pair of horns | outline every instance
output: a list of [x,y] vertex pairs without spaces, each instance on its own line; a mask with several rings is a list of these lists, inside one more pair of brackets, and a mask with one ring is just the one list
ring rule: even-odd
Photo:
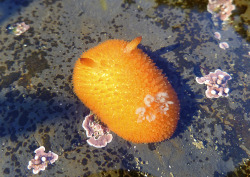
[[[140,35],[139,37],[137,37],[127,44],[125,48],[124,49],[124,53],[129,53],[135,49],[136,49],[139,43],[141,42],[142,38]],[[89,58],[80,58],[80,62],[84,65],[89,67],[93,67],[92,68],[97,66],[98,64],[96,62]]]

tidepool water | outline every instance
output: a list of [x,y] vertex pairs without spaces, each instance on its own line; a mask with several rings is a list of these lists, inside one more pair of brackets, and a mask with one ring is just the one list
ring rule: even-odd
[[[159,1],[147,0],[143,1],[91,0],[0,0],[0,154],[0,176],[8,177],[21,176],[37,176],[27,169],[28,161],[34,157],[33,151],[41,145],[59,155],[59,159],[53,164],[49,164],[47,169],[39,173],[39,176],[63,176],[114,176],[199,177],[245,176],[249,170],[250,139],[249,112],[250,103],[249,80],[250,62],[249,32],[250,26],[248,4],[244,1],[235,1],[236,9],[225,27],[220,23],[216,25],[207,11],[207,1]],[[114,38],[127,40],[131,40],[138,36],[142,36],[142,43],[138,46],[148,54],[166,75],[178,94],[181,106],[180,120],[176,131],[173,137],[161,143],[143,144],[134,144],[124,140],[113,133],[114,140],[106,147],[98,149],[88,145],[86,141],[87,137],[81,125],[85,116],[89,113],[89,109],[85,107],[73,93],[71,80],[74,64],[81,53],[103,41]],[[206,86],[198,84],[194,78],[203,76],[208,71],[214,72],[218,68],[230,74],[233,79],[227,82],[230,89],[229,97],[221,97],[217,99],[210,99],[205,97]],[[18,37],[6,30],[7,26],[18,22],[24,22],[31,27]],[[230,47],[225,50],[219,48],[219,42],[227,42]],[[222,36],[220,41],[213,36],[216,31],[220,32]]]

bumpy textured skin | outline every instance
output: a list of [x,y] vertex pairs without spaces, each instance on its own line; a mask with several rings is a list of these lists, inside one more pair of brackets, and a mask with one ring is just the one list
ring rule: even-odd
[[83,53],[81,57],[76,62],[73,74],[73,81],[74,91],[81,101],[88,107],[115,133],[125,139],[137,143],[145,143],[158,142],[170,138],[175,131],[179,117],[179,102],[175,91],[159,69],[155,65],[149,57],[141,50],[136,47],[142,41],[140,36],[129,42],[118,40],[109,40],[98,45]]

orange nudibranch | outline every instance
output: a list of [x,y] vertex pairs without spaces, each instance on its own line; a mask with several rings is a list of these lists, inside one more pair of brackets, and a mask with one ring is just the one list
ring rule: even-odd
[[142,50],[137,48],[138,44],[142,41],[140,36],[130,42],[119,40],[108,40],[90,49],[82,54],[80,58],[76,61],[73,74],[73,84],[75,93],[83,103],[99,117],[101,121],[107,125],[110,130],[126,140],[136,143],[147,143],[158,142],[170,138],[173,134],[176,128],[179,117],[179,111],[180,107],[177,95],[171,85],[161,71],[157,68],[153,62]]

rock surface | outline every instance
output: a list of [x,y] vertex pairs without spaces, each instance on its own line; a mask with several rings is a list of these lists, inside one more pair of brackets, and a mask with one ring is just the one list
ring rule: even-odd
[[[41,146],[58,154],[59,160],[44,171],[40,172],[40,176],[80,176],[116,174],[123,174],[157,176],[225,176],[228,172],[232,171],[249,156],[250,141],[249,136],[249,78],[249,44],[235,32],[233,28],[229,26],[227,31],[221,31],[218,26],[214,26],[210,15],[206,10],[206,4],[197,4],[198,7],[166,4],[159,4],[154,1],[120,1],[112,0],[88,1],[76,0],[72,1],[64,0],[37,0],[15,1],[0,0],[0,37],[0,142],[1,146],[0,157],[0,173],[6,177],[11,176],[32,176],[32,171],[27,169],[28,162],[33,156],[33,151]],[[177,130],[172,138],[164,142],[152,144],[133,144],[126,141],[113,134],[113,141],[104,148],[97,149],[88,145],[86,141],[87,137],[82,128],[82,123],[85,116],[89,114],[89,110],[81,103],[73,93],[71,79],[73,67],[75,62],[82,52],[105,40],[114,38],[130,40],[138,36],[142,36],[142,42],[139,46],[153,59],[156,64],[166,75],[178,94],[181,106],[181,114]],[[204,96],[204,87],[196,83],[195,78],[205,75],[206,70],[214,70],[219,68],[231,74],[232,78],[229,83],[230,91],[230,97],[214,99],[209,99]],[[18,36],[6,33],[6,27],[17,22],[24,22],[31,27],[28,31]],[[218,42],[214,37],[214,31],[220,31],[224,40],[229,43],[230,48],[222,51],[218,46]]]

